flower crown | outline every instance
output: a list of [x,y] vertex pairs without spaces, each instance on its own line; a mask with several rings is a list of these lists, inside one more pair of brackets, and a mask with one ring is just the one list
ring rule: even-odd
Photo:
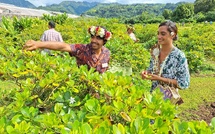
[[94,36],[98,36],[105,39],[105,40],[109,40],[111,38],[112,34],[112,33],[103,28],[99,26],[91,26],[88,30],[89,33]]

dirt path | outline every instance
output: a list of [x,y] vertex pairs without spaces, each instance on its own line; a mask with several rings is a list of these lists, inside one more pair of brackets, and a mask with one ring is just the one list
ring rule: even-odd
[[[191,115],[188,120],[196,120],[200,121],[203,120],[209,124],[211,123],[211,120],[214,116],[215,118],[215,102],[211,103],[207,103],[204,105],[200,105],[198,108],[198,110],[187,110],[184,112],[191,113]],[[182,117],[184,116],[183,113],[179,116],[183,116]]]

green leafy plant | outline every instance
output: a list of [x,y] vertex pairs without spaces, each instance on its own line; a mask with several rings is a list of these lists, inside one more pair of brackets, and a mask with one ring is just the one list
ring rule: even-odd
[[[89,36],[87,32],[88,27],[92,25],[102,25],[113,32],[113,38],[105,46],[111,50],[111,55],[110,70],[103,74],[100,74],[93,69],[88,70],[86,66],[77,67],[75,58],[70,57],[67,53],[63,53],[55,52],[56,56],[52,56],[42,55],[39,50],[31,52],[22,49],[25,41],[32,38],[38,40],[45,26],[44,20],[29,21],[30,25],[34,26],[34,28],[28,27],[28,20],[23,20],[26,27],[20,32],[16,32],[16,35],[6,37],[1,40],[0,58],[1,64],[0,69],[2,74],[0,78],[3,81],[11,81],[15,85],[9,90],[4,89],[0,91],[2,99],[0,102],[0,133],[83,133],[214,133],[214,118],[212,121],[212,126],[207,125],[204,121],[194,121],[186,122],[174,117],[177,113],[176,106],[172,105],[169,100],[163,100],[162,94],[158,91],[153,92],[152,94],[148,91],[152,82],[142,80],[139,74],[142,69],[146,69],[149,63],[149,52],[148,50],[149,44],[155,40],[154,33],[149,31],[145,32],[145,38],[141,38],[147,43],[133,43],[124,31],[125,25],[119,23],[118,19],[108,19],[100,18],[96,19],[84,18],[77,19],[66,19],[62,25],[59,22],[59,28],[62,32],[65,42],[78,42],[89,43]],[[179,45],[186,54],[190,63],[191,70],[199,70],[196,66],[202,64],[205,53],[201,55],[198,51],[193,50],[189,53],[183,43],[189,39],[190,35],[188,33]],[[147,26],[153,31],[157,26],[152,24]],[[195,49],[201,50],[202,44],[197,42],[199,47],[195,46]],[[142,25],[137,25],[139,31],[143,31]],[[0,37],[6,35],[1,28]],[[12,23],[9,21],[4,21],[9,23],[6,27],[10,27]],[[189,47],[189,52],[192,48],[193,47]],[[205,40],[201,42],[205,44]],[[205,50],[200,52],[207,52]],[[209,51],[209,45],[207,50]]]

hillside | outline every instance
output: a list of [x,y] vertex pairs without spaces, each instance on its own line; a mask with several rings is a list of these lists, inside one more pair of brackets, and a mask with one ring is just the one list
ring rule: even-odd
[[97,6],[89,10],[84,13],[85,14],[93,16],[103,17],[108,18],[122,18],[120,17],[130,18],[138,15],[142,15],[143,12],[146,12],[150,14],[157,15],[161,15],[164,9],[168,9],[173,11],[180,3],[176,4],[169,3],[167,4],[134,4],[130,5],[116,4],[100,4]]
[[105,3],[91,2],[85,2],[87,1],[82,2],[68,1],[64,1],[59,4],[54,4],[46,6],[42,6],[36,7],[29,2],[24,0],[7,0],[9,1],[4,0],[0,0],[0,2],[11,4],[18,6],[29,7],[33,7],[37,9],[41,9],[50,11],[54,11],[64,13],[79,15],[87,15],[100,17],[109,18],[122,18],[123,20],[128,19],[134,19],[134,17],[137,17],[138,19],[141,18],[142,14],[149,14],[149,16],[161,16],[164,10],[167,9],[172,11],[180,4],[185,3],[183,2],[178,3],[174,4],[173,3],[161,4],[125,4],[113,3],[109,3],[103,4]]
[[36,7],[31,3],[25,0],[0,0],[0,4],[1,3],[11,4],[19,7],[34,8]]
[[54,4],[47,6],[43,7],[45,6],[39,6],[38,9],[50,10],[51,11],[64,12],[73,14],[80,15],[85,12],[91,9],[99,4],[98,2],[91,2],[93,3],[86,2],[82,2],[68,1],[64,1],[59,4]]
[[68,1],[64,1],[59,4],[55,4],[43,7],[43,6],[38,7],[38,9],[42,9],[47,10],[62,12],[70,13],[78,15],[87,15],[100,17],[111,18],[119,18],[123,17],[126,18],[130,18],[135,16],[142,15],[143,12],[146,12],[153,15],[161,15],[164,9],[168,9],[172,11],[180,4],[182,4],[182,2],[174,4],[173,3],[161,4],[129,4],[109,3],[102,3],[92,2],[94,3],[86,2],[80,2]]
[[[3,16],[11,17],[16,16],[34,17],[41,17],[45,14],[48,15],[52,15],[61,14],[63,13],[59,12],[48,11],[40,9],[36,9],[21,7],[16,6],[9,4],[1,3],[0,6],[0,21]],[[79,17],[79,16],[72,14],[66,14],[71,18],[75,18]]]

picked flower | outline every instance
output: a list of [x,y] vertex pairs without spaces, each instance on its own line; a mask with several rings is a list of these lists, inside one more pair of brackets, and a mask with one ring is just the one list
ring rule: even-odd
[[105,28],[98,26],[91,26],[88,30],[89,33],[94,36],[98,36],[106,40],[109,40],[110,39],[112,35],[111,32],[107,31]]
[[76,102],[75,99],[76,98],[70,97],[70,104],[74,104]]
[[159,48],[155,48],[154,50],[153,48],[153,55],[155,56],[159,56],[160,51]]

